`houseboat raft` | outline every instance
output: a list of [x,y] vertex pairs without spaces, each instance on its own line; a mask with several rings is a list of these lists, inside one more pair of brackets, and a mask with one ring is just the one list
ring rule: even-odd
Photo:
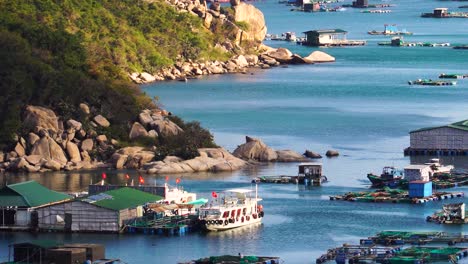
[[458,203],[456,204],[447,204],[443,205],[443,209],[440,211],[435,212],[433,215],[427,217],[426,220],[429,222],[434,222],[440,224],[463,224],[468,223],[468,218],[466,217],[466,213],[465,204],[463,203]]
[[381,46],[385,46],[404,47],[446,47],[450,46],[450,43],[446,42],[447,43],[441,43],[421,42],[405,42],[401,36],[397,36],[399,37],[394,37],[388,42],[379,42],[378,45]]
[[303,163],[298,166],[299,172],[298,170],[298,175],[292,176],[283,175],[279,176],[265,176],[257,177],[252,180],[252,183],[288,183],[310,185],[319,186],[323,183],[328,182],[327,176],[322,175],[322,164],[318,163]]
[[405,29],[402,30],[398,29],[396,25],[395,24],[391,25],[385,24],[384,26],[384,30],[382,31],[375,31],[377,30],[368,31],[368,34],[373,35],[411,35],[414,33],[410,32],[409,32]]
[[415,85],[432,86],[453,86],[457,84],[457,82],[455,81],[444,81],[440,80],[422,79],[418,79],[414,81],[408,81],[408,84],[411,85]]
[[344,30],[340,29],[321,29],[319,30],[312,30],[304,32],[305,36],[305,40],[301,43],[302,45],[313,46],[338,47],[336,46],[359,46],[366,45],[366,41],[362,40],[347,40],[346,36],[348,32]]
[[375,10],[363,10],[359,12],[361,13],[390,13],[393,11],[391,10],[386,10],[379,9]]
[[435,8],[432,13],[424,13],[420,16],[422,17],[427,18],[468,18],[468,12],[448,12],[448,8]]

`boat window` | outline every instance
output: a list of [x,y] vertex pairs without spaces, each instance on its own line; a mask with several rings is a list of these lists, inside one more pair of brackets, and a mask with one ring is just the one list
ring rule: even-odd
[[238,209],[237,211],[237,215],[240,216],[241,214],[241,209]]
[[243,215],[246,215],[247,209],[245,207],[243,210]]
[[231,213],[231,217],[234,218],[235,218],[236,214],[236,210],[232,210]]
[[229,217],[229,211],[225,211],[223,214],[223,218],[225,218]]

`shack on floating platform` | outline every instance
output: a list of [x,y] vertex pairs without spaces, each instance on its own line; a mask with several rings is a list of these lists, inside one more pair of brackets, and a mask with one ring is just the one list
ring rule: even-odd
[[47,230],[67,232],[119,232],[126,222],[139,217],[143,217],[143,205],[151,202],[155,202],[164,199],[161,197],[127,187],[101,193],[84,198],[41,207],[36,209],[38,217],[37,227],[42,230]]
[[319,186],[323,183],[328,181],[327,177],[322,174],[322,163],[301,163],[298,167],[298,176],[289,176],[285,175],[277,176],[269,176],[257,177],[251,181],[253,183],[289,183],[310,185]]
[[87,263],[98,263],[102,264],[111,263],[121,263],[119,259],[105,259],[105,247],[100,244],[65,244],[51,240],[35,240],[21,243],[17,243],[9,245],[8,259],[9,263],[57,263],[64,264]]
[[435,8],[432,13],[424,13],[420,16],[422,17],[429,18],[468,18],[468,12],[450,12],[449,13],[448,8]]
[[410,132],[410,147],[404,150],[405,155],[427,155],[450,156],[460,155],[464,156],[468,155],[468,120],[461,121],[446,125],[418,129]]
[[312,30],[304,32],[306,39],[302,44],[309,46],[354,46],[365,45],[367,41],[357,40],[347,40],[346,36],[348,32],[344,30],[340,29],[321,29],[319,30]]
[[57,192],[53,191],[34,181],[27,181],[19,183],[7,185],[0,190],[0,229],[11,230],[26,230],[32,228],[38,220],[35,210],[37,207],[57,204],[58,203],[71,200],[73,197]]

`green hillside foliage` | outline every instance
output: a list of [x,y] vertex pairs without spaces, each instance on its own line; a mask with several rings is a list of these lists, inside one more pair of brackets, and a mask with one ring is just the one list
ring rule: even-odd
[[41,105],[50,107],[63,117],[79,119],[77,107],[82,102],[87,102],[91,107],[111,120],[112,126],[108,131],[115,131],[116,136],[121,138],[128,133],[128,121],[135,118],[141,109],[152,105],[151,100],[141,92],[139,88],[128,81],[127,73],[144,71],[153,72],[162,67],[172,65],[177,58],[186,59],[212,59],[225,58],[226,54],[220,53],[212,48],[216,38],[211,32],[204,28],[199,18],[186,13],[178,13],[170,6],[161,1],[149,3],[138,0],[24,0],[18,1],[0,0],[0,146],[5,146],[12,142],[13,133],[21,133],[21,112],[26,104]]

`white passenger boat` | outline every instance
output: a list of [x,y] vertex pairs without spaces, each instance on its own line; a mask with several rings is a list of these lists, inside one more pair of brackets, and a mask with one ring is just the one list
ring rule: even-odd
[[224,191],[223,193],[219,195],[215,192],[212,193],[212,201],[199,209],[199,218],[205,226],[207,230],[214,231],[219,231],[226,230],[256,223],[260,223],[264,215],[263,208],[258,202],[262,200],[258,196],[257,185],[255,191],[247,189],[232,189]]

